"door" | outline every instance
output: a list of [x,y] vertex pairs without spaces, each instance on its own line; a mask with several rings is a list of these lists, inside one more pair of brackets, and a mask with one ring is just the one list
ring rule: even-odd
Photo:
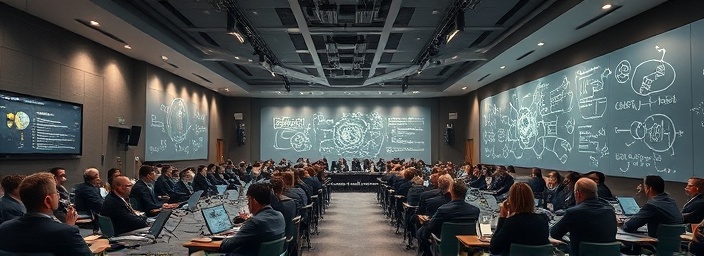
[[224,144],[223,139],[217,139],[216,148],[216,158],[218,163],[223,163],[225,162],[224,155]]
[[464,159],[465,163],[474,164],[472,160],[473,146],[473,139],[467,139],[465,145],[465,155]]

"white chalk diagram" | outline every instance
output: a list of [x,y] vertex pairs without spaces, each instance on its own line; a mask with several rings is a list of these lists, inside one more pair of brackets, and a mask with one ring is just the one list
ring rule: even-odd
[[699,122],[699,126],[700,128],[704,128],[704,101],[702,101],[696,106],[689,110],[692,112],[697,116]]
[[594,131],[595,129],[590,125],[582,125],[577,127],[579,131],[578,133],[579,137],[578,144],[578,152],[588,154],[590,154],[589,158],[590,158],[589,164],[593,167],[599,167],[599,159],[605,157],[609,155],[609,151],[608,147],[605,142],[606,136],[606,130],[602,127],[595,132]]
[[[554,89],[548,90],[549,84],[545,83],[538,83],[535,92],[522,96],[513,91],[509,94],[511,99],[508,105],[508,114],[504,114],[504,110],[493,104],[486,106],[487,111],[483,118],[484,126],[482,134],[485,143],[484,152],[487,157],[496,158],[507,158],[511,156],[516,159],[522,159],[526,150],[531,150],[537,159],[541,159],[546,156],[546,152],[564,164],[568,159],[574,143],[574,119],[566,118],[562,115],[571,111],[573,107],[574,94],[569,90],[569,82],[564,78],[562,84]],[[502,144],[502,148],[497,150],[496,146]]]
[[[205,138],[208,132],[207,127],[207,115],[201,113],[197,110],[193,110],[193,114],[191,117],[188,105],[182,98],[174,98],[169,105],[161,104],[159,111],[163,112],[163,115],[151,114],[149,126],[156,128],[167,135],[169,140],[161,139],[159,146],[149,146],[149,152],[153,153],[166,151],[168,147],[169,141],[174,144],[174,151],[189,154],[192,152],[196,152],[205,147]],[[189,133],[192,133],[191,139],[189,140]]]
[[666,90],[676,81],[676,72],[674,68],[670,63],[665,61],[666,49],[655,46],[655,49],[661,54],[660,59],[653,59],[645,61],[636,66],[636,67],[633,71],[631,82],[631,87],[636,94],[643,96],[647,96],[651,94],[661,92]]
[[317,150],[324,155],[332,154],[343,156],[352,156],[362,158],[374,158],[378,157],[385,141],[390,140],[393,144],[408,145],[407,147],[388,147],[386,151],[390,153],[397,152],[423,151],[425,142],[406,138],[413,136],[417,138],[418,132],[423,132],[425,123],[424,118],[404,117],[389,117],[385,126],[385,119],[378,112],[366,113],[356,112],[352,113],[343,113],[341,118],[337,120],[328,118],[322,113],[317,113],[313,115],[312,121],[308,121],[304,118],[280,117],[274,117],[274,129],[276,133],[274,141],[274,148],[278,150],[292,150],[298,152]]
[[615,127],[615,134],[628,133],[633,137],[633,141],[625,143],[626,147],[631,147],[637,140],[642,141],[651,151],[663,153],[661,152],[671,151],[671,155],[674,157],[675,153],[673,145],[677,137],[682,137],[684,131],[677,130],[673,121],[669,116],[662,114],[654,114],[649,116],[642,121],[633,121],[628,129]]
[[630,78],[631,66],[630,62],[627,60],[622,60],[617,66],[615,70],[616,70],[615,78],[617,82],[622,84],[627,82]]
[[597,119],[603,117],[608,105],[605,88],[605,81],[612,72],[607,68],[605,69],[599,74],[601,67],[597,66],[584,70],[577,70],[575,78],[575,82],[579,91],[579,109],[583,119]]

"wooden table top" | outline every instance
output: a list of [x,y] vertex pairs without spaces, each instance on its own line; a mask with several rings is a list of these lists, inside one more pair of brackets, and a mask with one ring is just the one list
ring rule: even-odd
[[183,244],[184,247],[189,248],[189,250],[196,250],[215,251],[219,251],[222,241],[220,240],[221,241],[201,242],[189,241]]

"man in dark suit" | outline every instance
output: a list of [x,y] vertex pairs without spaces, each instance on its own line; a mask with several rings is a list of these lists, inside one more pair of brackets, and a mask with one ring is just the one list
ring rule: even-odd
[[111,219],[116,234],[119,235],[149,226],[147,224],[146,217],[137,215],[135,211],[129,203],[129,197],[132,187],[132,185],[128,177],[124,176],[118,176],[112,180],[111,186],[112,190],[106,197],[100,214]]
[[418,230],[419,245],[424,254],[429,255],[429,240],[431,236],[431,233],[439,237],[440,237],[442,225],[446,222],[463,223],[475,222],[478,218],[480,211],[478,208],[469,204],[464,201],[465,195],[466,197],[467,188],[463,181],[457,181],[452,184],[450,191],[452,201],[441,206],[436,212],[430,220],[427,226]]
[[617,227],[616,216],[613,208],[606,200],[598,198],[598,186],[596,182],[589,178],[581,178],[575,183],[574,194],[577,206],[566,209],[564,216],[550,229],[550,236],[556,239],[561,239],[566,233],[570,232],[570,255],[579,255],[579,248],[580,242],[604,243],[615,242]]
[[700,223],[704,218],[704,194],[701,192],[704,192],[704,180],[697,178],[693,177],[689,179],[685,188],[686,194],[691,197],[684,205],[681,212],[683,217],[684,223]]
[[54,213],[55,217],[56,217],[61,221],[65,223],[67,211],[70,204],[70,194],[66,188],[62,185],[66,182],[66,172],[64,168],[60,167],[54,167],[49,171],[54,177],[55,181],[57,185],[57,190],[60,195],[59,205],[58,209]]
[[139,172],[140,180],[137,181],[131,191],[129,197],[136,200],[138,205],[135,209],[144,212],[149,216],[155,216],[160,212],[162,208],[171,209],[177,207],[177,205],[173,204],[162,203],[154,193],[153,184],[156,178],[156,171],[153,166],[147,165],[140,166]]
[[207,175],[206,166],[202,165],[201,164],[198,168],[197,174],[195,176],[193,183],[193,189],[194,191],[198,191],[202,190],[204,196],[207,195],[215,195],[217,194],[217,190],[216,186],[209,181],[206,176]]
[[104,200],[100,194],[100,189],[101,181],[99,171],[95,168],[89,168],[84,171],[83,178],[85,182],[75,186],[75,205],[79,214],[91,215],[100,212]]
[[20,199],[19,187],[24,177],[23,175],[10,175],[3,178],[1,182],[2,186],[5,190],[5,193],[0,200],[0,223],[16,218],[20,217],[26,213],[26,208],[22,203]]
[[192,169],[188,168],[180,172],[178,176],[179,176],[179,181],[175,183],[174,191],[181,194],[187,194],[190,198],[190,196],[194,191],[192,186],[190,185],[193,179],[194,173],[190,170]]
[[[451,202],[451,196],[450,192],[452,187],[453,182],[452,178],[449,174],[445,174],[438,178],[438,193],[433,197],[421,202],[422,208],[419,205],[418,211],[418,215],[426,215],[432,217],[435,213],[438,208],[446,203]],[[423,196],[423,194],[420,195]]]
[[644,178],[643,184],[639,185],[639,189],[649,200],[642,206],[638,213],[630,218],[628,221],[623,224],[622,229],[627,232],[635,232],[640,227],[647,224],[648,235],[652,237],[657,237],[657,232],[659,224],[678,224],[683,223],[683,219],[674,199],[670,197],[668,193],[664,192],[665,185],[664,180],[659,176],[649,175]]
[[233,253],[237,255],[257,255],[261,243],[276,240],[284,237],[286,224],[282,213],[273,209],[270,205],[272,191],[267,184],[252,184],[247,191],[248,207],[253,216],[246,220],[240,230],[236,233],[234,237],[226,239],[221,244],[220,251],[226,253]]
[[181,192],[175,190],[176,182],[173,181],[171,167],[167,165],[163,167],[162,171],[162,175],[159,176],[154,183],[154,194],[162,198],[171,203],[184,201],[187,200],[190,194]]
[[[25,178],[19,187],[19,194],[28,212],[23,217],[4,222],[0,227],[0,250],[9,252],[22,253],[50,253],[58,256],[93,255],[76,227],[62,223],[53,216],[53,212],[58,208],[59,197],[53,175],[49,173],[44,172],[34,174]],[[72,208],[67,215],[70,221],[76,222],[77,214]]]

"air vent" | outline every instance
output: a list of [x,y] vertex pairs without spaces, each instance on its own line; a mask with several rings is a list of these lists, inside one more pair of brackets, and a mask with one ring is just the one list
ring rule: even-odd
[[436,74],[436,76],[442,76],[452,67],[450,66],[445,66],[441,71]]
[[416,8],[408,7],[402,7],[399,11],[399,12],[395,21],[394,22],[394,26],[397,27],[403,27],[408,26],[409,23],[414,13],[415,9]]
[[288,28],[297,27],[297,23],[294,15],[291,9],[289,8],[275,8],[277,15],[279,18],[283,26]]
[[382,63],[390,63],[392,60],[394,54],[392,53],[383,53],[379,62]]
[[172,63],[168,62],[165,62],[172,67],[177,68],[178,68],[180,67]]
[[101,29],[98,27],[90,25],[90,22],[88,21],[83,20],[79,19],[76,19],[74,20],[84,25],[101,33],[109,37],[114,40],[119,42],[123,44],[127,44],[125,41],[118,37]]
[[289,34],[289,36],[296,50],[306,50],[308,49],[303,36],[301,35],[303,34]]
[[305,68],[308,74],[315,76],[319,76],[319,74],[317,70],[318,69],[312,68]]
[[203,80],[209,83],[213,83],[211,81],[197,74],[193,73],[192,73],[193,75],[198,77]]
[[248,76],[253,76],[253,74],[245,67],[241,65],[235,64],[235,65],[237,68]]
[[403,35],[402,33],[391,33],[389,36],[385,49],[390,50],[392,50],[397,49],[401,39]]
[[300,53],[302,54],[298,54],[300,59],[302,63],[314,63],[314,62],[311,55],[310,54],[306,54]]
[[214,46],[220,46],[215,40],[206,33],[204,32],[198,32],[201,37],[210,44]]
[[477,81],[477,82],[481,82],[482,81],[486,78],[492,74],[488,74],[482,77],[478,80]]
[[177,18],[183,22],[183,23],[189,27],[195,27],[195,25],[179,11],[172,5],[167,1],[166,0],[162,0],[158,2],[161,4]]
[[517,3],[503,16],[496,22],[496,25],[503,25],[506,21],[512,17],[524,6],[530,1],[527,0],[522,0]]
[[477,46],[488,37],[491,33],[491,31],[485,31],[467,48],[471,48]]
[[522,55],[515,60],[520,60],[533,53],[534,52],[536,51],[534,50],[532,50]]
[[578,30],[583,28],[602,18],[611,13],[622,7],[623,6],[616,5],[607,11],[591,19],[576,27],[575,30]]

